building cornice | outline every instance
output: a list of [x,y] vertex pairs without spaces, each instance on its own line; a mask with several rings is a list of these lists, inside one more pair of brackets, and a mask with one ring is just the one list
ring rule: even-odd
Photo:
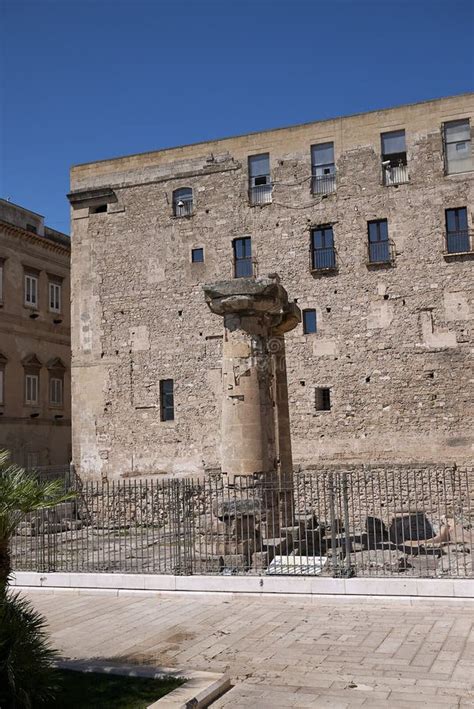
[[[11,224],[0,219],[0,229],[7,234],[14,235],[58,253],[70,255],[71,248],[70,244],[61,244],[48,238],[48,237],[39,235],[17,226]],[[64,238],[68,238],[65,234]]]

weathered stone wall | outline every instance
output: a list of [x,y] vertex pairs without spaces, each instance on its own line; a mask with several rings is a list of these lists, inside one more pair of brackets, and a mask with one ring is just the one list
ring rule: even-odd
[[[89,214],[87,199],[73,208],[73,455],[78,471],[85,479],[148,474],[195,474],[219,465],[222,321],[207,310],[201,284],[232,277],[232,239],[250,235],[259,275],[278,271],[291,299],[296,298],[300,307],[317,309],[318,333],[304,336],[301,325],[286,336],[293,460],[304,467],[317,462],[404,463],[467,462],[473,455],[472,303],[474,284],[471,257],[444,258],[445,208],[466,206],[473,227],[474,172],[445,176],[443,163],[442,122],[474,116],[474,96],[464,96],[81,166],[72,170],[72,191],[111,189],[107,213]],[[410,183],[384,187],[381,178],[380,132],[405,127]],[[324,197],[310,194],[310,145],[334,140],[336,154],[337,191]],[[309,264],[310,227],[332,223],[339,269],[333,275],[312,275]],[[260,208],[248,204],[248,154],[270,152],[274,202]],[[396,254],[393,267],[367,267],[367,220],[386,218]],[[172,191],[185,185],[194,189],[194,216],[187,218],[172,217]],[[175,381],[175,422],[160,422],[159,379]],[[331,387],[331,412],[315,412],[314,391],[316,386]],[[204,247],[204,263],[191,264],[191,248]]]

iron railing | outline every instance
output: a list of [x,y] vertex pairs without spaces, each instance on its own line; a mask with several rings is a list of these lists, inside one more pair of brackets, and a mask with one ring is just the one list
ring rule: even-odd
[[335,172],[331,174],[317,176],[313,175],[312,178],[312,194],[328,194],[332,193],[336,191],[336,176]]
[[393,242],[389,240],[383,240],[385,241],[368,242],[368,264],[371,265],[392,264],[395,259],[395,250]]
[[311,269],[314,271],[318,271],[335,270],[337,266],[336,257],[336,249],[333,247],[329,247],[325,248],[320,248],[312,249],[311,258]]
[[471,242],[469,230],[461,230],[459,231],[446,233],[445,248],[446,249],[445,254],[469,253],[471,250]]
[[409,174],[407,165],[399,165],[397,166],[383,167],[383,181],[385,186],[397,185],[409,182]]
[[272,202],[272,184],[264,184],[266,185],[253,186],[249,188],[249,201],[252,206],[268,204]]
[[250,256],[251,257],[238,258],[237,260],[234,256],[233,264],[233,268],[232,277],[234,278],[253,277],[257,275],[257,262],[255,258]]
[[82,572],[113,572],[171,574],[263,574],[345,576],[473,577],[474,531],[474,470],[466,468],[401,468],[395,469],[359,469],[347,471],[309,471],[295,474],[284,482],[259,476],[243,477],[231,481],[223,474],[200,479],[138,480],[115,483],[84,483],[74,500],[30,515],[19,527],[10,545],[15,570]]

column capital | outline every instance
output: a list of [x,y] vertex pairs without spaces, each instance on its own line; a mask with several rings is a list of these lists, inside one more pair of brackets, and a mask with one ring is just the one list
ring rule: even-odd
[[203,285],[206,301],[211,311],[218,315],[225,316],[229,314],[247,316],[270,316],[271,328],[276,334],[282,334],[294,328],[301,320],[301,314],[300,310],[294,301],[289,301],[287,291],[281,286],[278,274],[271,274],[265,277],[253,278],[240,278]]

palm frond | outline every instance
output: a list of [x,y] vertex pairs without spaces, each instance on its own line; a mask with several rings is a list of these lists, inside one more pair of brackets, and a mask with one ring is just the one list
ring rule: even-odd
[[71,499],[75,496],[75,492],[65,492],[62,480],[42,481],[33,473],[29,472],[18,466],[9,462],[8,452],[0,451],[0,542],[11,536],[19,523],[27,514],[39,509],[52,507],[60,503]]

